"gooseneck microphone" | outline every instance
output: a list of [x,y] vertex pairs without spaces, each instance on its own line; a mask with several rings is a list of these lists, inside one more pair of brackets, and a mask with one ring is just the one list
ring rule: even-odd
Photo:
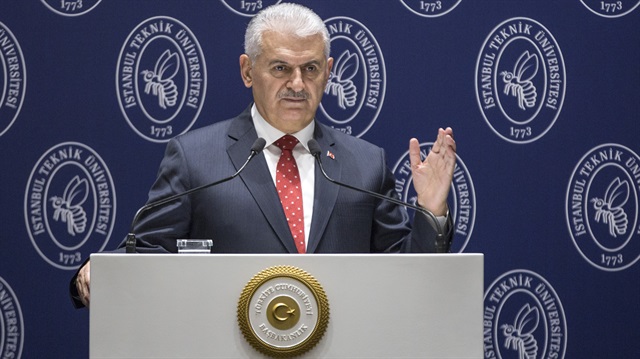
[[193,188],[184,192],[175,194],[160,200],[146,204],[137,211],[131,224],[130,231],[127,236],[125,244],[126,246],[126,253],[135,253],[136,247],[136,238],[133,229],[142,214],[147,211],[156,207],[161,206],[176,199],[202,190],[228,181],[239,175],[253,158],[263,150],[266,144],[265,138],[257,138],[252,145],[249,156],[243,164],[235,173],[228,177],[208,184]]
[[365,189],[352,186],[335,180],[329,177],[325,171],[320,157],[322,151],[319,144],[315,139],[308,140],[308,147],[310,152],[318,164],[322,174],[327,180],[337,185],[351,189],[384,200],[391,202],[395,204],[413,209],[427,216],[433,223],[437,231],[436,244],[436,253],[448,253],[450,250],[450,242],[445,240],[444,234],[441,226],[435,215],[426,209],[422,207],[398,200],[398,199]]

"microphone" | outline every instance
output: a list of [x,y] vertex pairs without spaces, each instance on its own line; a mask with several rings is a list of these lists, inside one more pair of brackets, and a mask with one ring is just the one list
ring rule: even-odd
[[135,225],[138,221],[140,216],[145,212],[156,207],[161,206],[176,199],[228,181],[239,175],[253,158],[263,150],[266,144],[266,140],[260,137],[255,140],[251,148],[249,156],[243,164],[235,173],[228,177],[208,184],[193,188],[184,192],[175,194],[160,200],[146,204],[137,211],[132,222],[129,232],[126,239],[126,253],[135,253],[136,247],[136,238],[133,229]]
[[320,156],[322,152],[319,143],[314,139],[308,140],[308,147],[310,152],[318,164],[322,174],[327,180],[335,184],[387,201],[391,202],[395,204],[413,209],[425,215],[433,222],[437,232],[436,243],[436,253],[449,253],[451,242],[445,241],[442,227],[434,214],[422,207],[405,202],[392,197],[383,195],[369,190],[352,186],[348,184],[342,183],[331,178],[326,173],[322,164]]

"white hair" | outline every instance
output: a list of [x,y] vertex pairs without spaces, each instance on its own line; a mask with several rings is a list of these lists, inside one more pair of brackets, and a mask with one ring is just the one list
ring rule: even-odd
[[287,3],[282,3],[268,7],[260,12],[252,19],[247,27],[245,35],[245,52],[253,62],[260,55],[262,48],[262,36],[265,31],[273,31],[285,34],[290,34],[302,38],[320,34],[324,42],[324,54],[328,59],[330,51],[330,41],[328,31],[324,23],[320,17],[310,9],[299,4]]

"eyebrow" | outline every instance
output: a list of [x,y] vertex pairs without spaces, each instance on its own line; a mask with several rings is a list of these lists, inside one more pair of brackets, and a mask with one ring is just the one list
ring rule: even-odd
[[[269,66],[278,65],[276,64],[292,65],[288,62],[283,60],[280,60],[276,59],[269,62]],[[321,64],[321,62],[317,60],[311,60],[299,66],[304,66],[313,65],[320,66]]]

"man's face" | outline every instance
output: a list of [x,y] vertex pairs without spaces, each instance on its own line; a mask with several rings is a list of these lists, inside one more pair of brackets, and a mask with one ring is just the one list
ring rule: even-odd
[[267,122],[284,133],[295,133],[309,124],[313,119],[322,97],[333,63],[333,59],[324,57],[324,43],[320,34],[304,38],[268,31],[262,34],[263,45],[261,53],[253,64],[246,54],[240,57],[241,74],[246,87],[251,87],[257,109]]

